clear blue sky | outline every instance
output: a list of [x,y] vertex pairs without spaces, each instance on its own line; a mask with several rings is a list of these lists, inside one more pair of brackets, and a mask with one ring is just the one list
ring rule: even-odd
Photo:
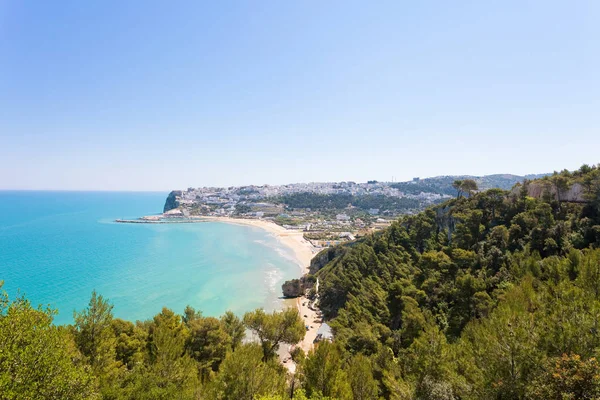
[[600,1],[586,1],[243,1],[54,1],[0,0],[0,189],[48,189],[165,190],[195,186],[354,180],[398,180],[446,174],[536,173],[600,162]]

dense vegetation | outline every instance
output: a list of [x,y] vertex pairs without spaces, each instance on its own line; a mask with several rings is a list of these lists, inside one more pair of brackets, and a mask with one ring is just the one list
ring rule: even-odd
[[[535,398],[597,398],[600,394],[596,357],[600,347],[600,168],[585,166],[573,173],[554,174],[548,181],[586,182],[588,203],[573,204],[546,197],[538,199],[526,197],[528,182],[515,194],[496,189],[452,200],[414,216],[403,217],[382,233],[370,236],[355,244],[319,271],[321,309],[331,318],[337,344],[350,354],[362,354],[371,358],[384,398]],[[398,397],[399,388],[410,394]]]
[[516,184],[525,180],[529,180],[543,177],[545,174],[520,176],[507,174],[493,174],[495,175],[477,176],[443,176],[421,179],[405,182],[398,182],[391,185],[405,193],[418,195],[422,192],[429,193],[434,193],[448,195],[454,195],[457,193],[453,187],[454,180],[473,180],[481,190],[496,188],[507,190],[511,189]]
[[[94,293],[87,308],[75,314],[73,327],[53,327],[51,310],[34,308],[21,297],[10,302],[5,295],[0,299],[0,399],[260,399],[265,400],[306,399],[600,399],[600,290],[600,168],[585,166],[573,173],[563,172],[547,179],[559,186],[585,182],[586,203],[569,203],[550,196],[527,197],[527,182],[516,194],[494,189],[455,199],[415,215],[401,218],[388,229],[340,249],[340,254],[318,272],[320,304],[335,331],[334,343],[323,342],[307,355],[298,350],[293,356],[299,367],[293,376],[277,361],[276,352],[279,343],[296,343],[305,331],[296,310],[268,314],[258,309],[240,319],[229,312],[219,319],[203,316],[189,306],[180,316],[165,308],[150,321],[133,323],[113,318],[109,302]],[[244,342],[245,329],[254,331],[258,342]]]
[[401,198],[382,195],[373,195],[355,196],[351,194],[329,194],[329,195],[306,192],[287,195],[274,200],[280,203],[291,209],[308,209],[319,211],[342,210],[350,206],[366,211],[370,209],[380,209],[381,211],[398,212],[404,210],[417,208],[421,206],[419,200],[407,198]]
[[[32,307],[27,300],[20,298],[10,301],[5,292],[0,299],[0,399],[246,399],[250,400],[262,395],[283,395],[287,393],[287,372],[277,359],[277,350],[282,343],[296,343],[304,337],[305,327],[296,309],[268,314],[261,309],[246,314],[242,320],[229,312],[219,318],[205,317],[191,307],[187,307],[181,316],[166,308],[151,320],[135,323],[113,318],[111,304],[94,292],[87,308],[74,314],[74,326],[52,326],[53,310]],[[247,328],[256,334],[257,340],[250,343],[244,343]]]

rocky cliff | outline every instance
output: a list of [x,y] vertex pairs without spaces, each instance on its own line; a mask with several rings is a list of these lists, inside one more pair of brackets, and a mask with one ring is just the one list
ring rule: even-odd
[[436,220],[438,227],[441,231],[446,231],[447,237],[448,242],[451,242],[453,232],[454,232],[457,220],[454,217],[450,215],[451,208],[449,205],[444,207],[440,207],[436,209]]
[[523,188],[525,188],[528,196],[535,198],[542,198],[548,195],[558,201],[567,202],[584,203],[588,201],[585,195],[585,187],[579,183],[574,183],[568,189],[557,190],[556,186],[550,182],[540,181],[526,183],[524,186],[520,185],[515,186],[512,191],[512,194],[518,195]]
[[328,248],[323,250],[313,257],[310,263],[309,270],[309,274],[315,274],[321,269],[328,263],[335,258],[342,254],[346,249],[344,248],[350,244],[345,245],[340,245]]
[[293,298],[302,296],[309,290],[313,287],[316,281],[315,277],[310,275],[306,275],[298,279],[294,279],[284,282],[282,288],[283,296],[287,298]]
[[180,205],[178,197],[182,196],[182,191],[171,191],[168,196],[165,202],[164,209],[163,207],[163,212],[165,212],[178,208]]
[[285,282],[282,287],[283,296],[287,298],[293,298],[302,296],[305,292],[306,288],[302,279],[293,279]]

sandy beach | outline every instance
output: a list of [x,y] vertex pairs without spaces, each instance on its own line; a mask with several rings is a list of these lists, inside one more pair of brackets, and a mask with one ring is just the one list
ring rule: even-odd
[[242,225],[251,226],[263,229],[274,235],[279,241],[293,251],[298,263],[301,268],[301,275],[307,273],[312,257],[317,253],[317,249],[309,242],[304,239],[302,230],[288,230],[268,220],[235,218],[225,217],[201,217],[202,220],[228,223]]
[[[312,244],[303,238],[303,232],[298,230],[288,230],[270,221],[255,219],[247,219],[224,217],[202,217],[202,220],[228,223],[251,226],[263,229],[274,235],[281,243],[292,249],[301,268],[301,275],[308,273],[310,262],[313,257],[318,251]],[[306,353],[313,348],[313,344],[323,320],[318,317],[316,309],[309,308],[310,304],[310,300],[304,296],[294,299],[290,299],[285,303],[297,308],[308,329],[304,338],[297,346],[301,347]],[[289,353],[293,348],[282,349],[282,351],[280,355],[286,366],[291,372],[295,372],[295,364],[291,361]]]

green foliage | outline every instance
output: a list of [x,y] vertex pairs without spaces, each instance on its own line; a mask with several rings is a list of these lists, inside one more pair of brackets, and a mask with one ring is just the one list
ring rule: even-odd
[[232,311],[227,311],[221,318],[221,322],[223,325],[223,327],[231,339],[231,347],[234,351],[242,342],[245,336],[245,328],[243,323]]
[[196,320],[202,318],[202,314],[201,312],[196,310],[192,307],[189,305],[187,305],[184,310],[184,312],[182,316],[182,320],[185,325],[189,327],[190,323],[191,323]]
[[133,369],[135,365],[138,365],[143,362],[145,348],[147,337],[147,333],[143,327],[121,319],[113,319],[111,324],[116,339],[115,352],[115,356],[117,361],[126,366],[129,370]]
[[514,288],[507,293],[504,302],[485,320],[475,321],[466,328],[463,337],[462,348],[465,352],[465,357],[470,360],[474,368],[474,375],[464,374],[473,386],[474,392],[483,397],[504,398],[517,398],[522,397],[530,376],[538,367],[543,359],[543,352],[535,345],[539,339],[540,329],[535,318],[530,317],[530,313],[537,305],[535,295],[530,282],[526,282],[522,285]]
[[148,338],[146,346],[147,351],[144,363],[135,367],[131,374],[126,375],[121,383],[121,389],[117,391],[127,394],[126,398],[147,399],[168,399],[172,398],[185,399],[194,399],[199,388],[198,379],[198,370],[195,362],[188,354],[185,347],[189,332],[180,317],[167,308],[163,308],[162,312],[154,317],[152,322],[147,324],[148,330]]
[[349,379],[352,392],[352,398],[355,400],[364,400],[377,399],[379,390],[377,382],[374,378],[372,364],[369,358],[359,354],[359,355],[353,357],[347,362],[346,372]]
[[75,341],[79,350],[89,363],[94,373],[98,378],[101,394],[105,397],[109,397],[113,390],[113,384],[124,368],[122,362],[118,361],[116,357],[117,343],[121,344],[119,350],[130,354],[120,354],[124,362],[133,362],[135,350],[123,349],[123,342],[124,338],[120,336],[121,341],[117,340],[116,333],[114,329],[112,311],[113,306],[94,290],[87,308],[79,312],[74,312],[74,319],[75,323],[72,330]]
[[[495,189],[477,194],[471,182],[465,185],[464,180],[455,184],[460,197],[414,216],[404,217],[385,231],[360,240],[349,247],[317,273],[320,283],[320,304],[336,334],[336,340],[350,353],[374,354],[386,348],[399,358],[405,376],[393,378],[416,397],[437,398],[523,398],[547,357],[558,357],[564,352],[590,357],[599,345],[596,338],[600,316],[597,303],[600,292],[600,251],[587,249],[600,247],[593,227],[600,224],[600,215],[592,209],[599,195],[588,195],[589,204],[558,204],[554,199],[536,199]],[[394,386],[384,374],[379,377],[380,383]],[[575,173],[580,181],[596,181],[588,176]],[[595,176],[596,167],[589,167],[588,173]],[[430,355],[426,350],[444,349]],[[471,194],[466,198],[460,196],[463,191]],[[384,393],[386,398],[393,398],[392,393]]]
[[273,360],[263,361],[263,349],[258,344],[246,344],[241,346],[234,353],[229,353],[221,365],[220,372],[208,391],[210,399],[243,400],[253,400],[260,396],[281,396],[285,393],[286,385],[286,373],[282,366]]
[[190,332],[186,342],[186,347],[189,353],[197,362],[202,375],[207,376],[211,371],[216,372],[227,353],[231,348],[231,343],[232,339],[226,331],[223,325],[217,318],[210,317],[196,319],[190,322],[189,327]]
[[257,335],[263,350],[263,361],[267,361],[275,357],[277,351],[281,343],[295,344],[302,340],[305,334],[305,328],[304,323],[299,314],[297,309],[293,308],[289,308],[281,312],[266,313],[263,309],[258,309],[252,312],[246,313],[244,317],[244,325]]
[[[306,395],[303,389],[299,389],[295,391],[293,395],[292,400],[330,400],[329,398],[323,397],[319,395],[313,396],[309,398]],[[285,396],[275,395],[267,395],[265,396],[261,396],[257,397],[257,400],[288,400],[290,397],[286,395]]]
[[[600,398],[600,367],[596,359],[600,350],[600,170],[595,166],[583,166],[579,171],[558,173],[540,182],[556,188],[558,196],[528,197],[527,184],[508,193],[498,189],[479,192],[467,176],[455,184],[458,198],[394,222],[388,229],[360,239],[347,246],[330,250],[330,261],[309,280],[319,279],[318,303],[335,334],[334,342],[321,342],[307,354],[298,348],[291,353],[298,367],[293,378],[276,359],[279,344],[295,344],[305,336],[305,326],[296,309],[267,313],[261,309],[246,314],[242,320],[229,311],[219,319],[205,316],[188,305],[181,316],[166,308],[149,321],[134,323],[113,318],[111,304],[93,291],[88,307],[75,315],[73,327],[52,326],[52,309],[33,309],[23,297],[10,302],[4,293],[0,298],[0,399],[245,399],[249,400],[370,399],[591,399]],[[585,202],[570,203],[561,197],[574,182],[585,188]],[[294,201],[314,201],[315,208],[353,199],[324,197],[306,199],[300,194]],[[253,332],[249,343],[243,343],[246,328]]]
[[[321,396],[330,397],[342,400],[352,400],[352,388],[350,385],[347,374],[343,367],[344,362],[342,350],[336,345],[326,341],[319,344],[316,349],[310,352],[302,367],[301,371],[303,384],[308,396]],[[371,385],[367,381],[364,390],[369,390]],[[357,392],[364,388],[359,388],[357,383]]]
[[94,370],[101,374],[106,373],[109,368],[114,367],[116,342],[115,333],[112,328],[112,310],[113,306],[94,290],[87,308],[78,313],[74,312],[74,336],[79,349],[84,356],[88,358],[89,362]]
[[565,354],[563,356],[550,359],[546,362],[544,373],[539,376],[534,384],[532,385],[528,394],[528,398],[535,399],[561,400],[572,399],[596,399],[600,398],[600,366],[595,358],[590,358],[584,362],[579,355],[573,355],[569,356]]
[[237,205],[236,203],[235,209],[236,213],[241,214],[248,213],[252,211],[252,208],[249,206],[245,204],[242,204],[238,203]]
[[467,193],[470,195],[474,194],[472,193],[478,190],[478,186],[476,182],[472,179],[466,179],[462,181],[461,187],[462,191]]
[[473,176],[444,176],[422,179],[415,181],[394,183],[391,186],[398,189],[403,192],[409,194],[417,195],[423,192],[428,193],[435,193],[447,195],[457,195],[456,189],[453,185],[456,180],[464,181],[465,180],[473,180],[481,190],[491,190],[496,189],[507,190],[511,189],[514,185],[526,179],[530,179],[543,177],[545,175],[536,175],[520,176],[501,174],[490,175],[477,177]]
[[288,194],[275,200],[284,204],[288,207],[302,209],[308,208],[321,211],[342,210],[351,205],[365,211],[373,208],[395,212],[408,209],[414,209],[420,207],[420,203],[417,199],[403,198],[381,195],[372,195],[354,196],[350,194],[327,194],[327,195],[308,192]]
[[52,325],[54,310],[41,308],[33,309],[27,300],[20,297],[11,302],[3,291],[0,295],[0,398],[8,400],[29,399],[35,400],[92,399],[99,398],[95,380],[76,348],[73,339],[67,330]]

